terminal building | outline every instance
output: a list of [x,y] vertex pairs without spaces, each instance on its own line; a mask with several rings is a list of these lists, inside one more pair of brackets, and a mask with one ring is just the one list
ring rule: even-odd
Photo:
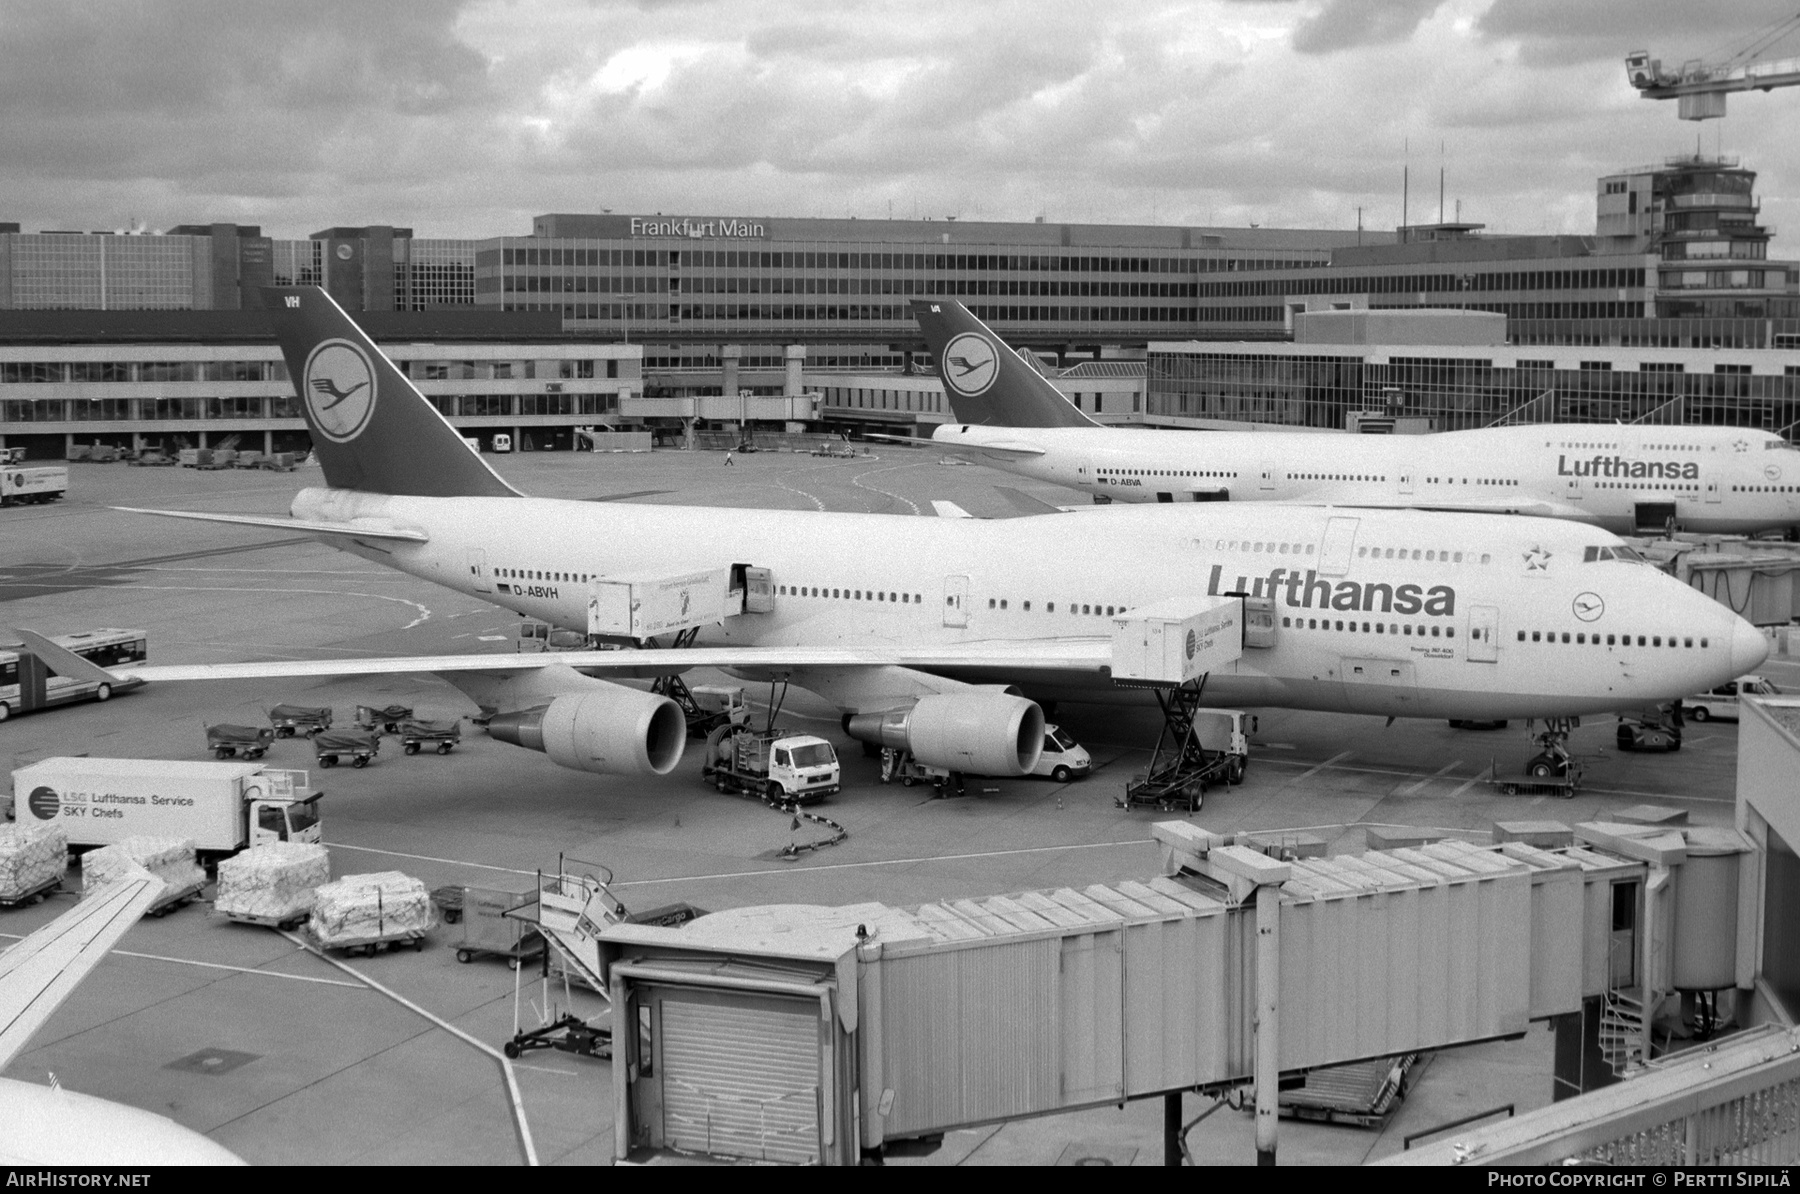
[[[1769,259],[1751,172],[1729,158],[1688,157],[1599,179],[1594,236],[1496,236],[1463,221],[1408,225],[1394,232],[716,216],[543,214],[527,236],[437,241],[392,224],[326,228],[303,240],[273,239],[251,224],[184,224],[157,235],[22,230],[0,223],[0,441],[46,457],[88,438],[124,445],[206,446],[238,435],[277,451],[304,440],[282,364],[256,313],[262,285],[318,284],[366,324],[455,423],[477,436],[505,429],[521,447],[568,447],[579,427],[682,431],[767,424],[839,432],[901,428],[923,433],[952,418],[910,315],[909,300],[940,295],[964,302],[1012,343],[1031,348],[1070,399],[1104,420],[1187,427],[1225,421],[1336,429],[1448,429],[1508,419],[1643,419],[1739,423],[1792,433],[1800,355],[1800,263]],[[1393,319],[1399,312],[1485,312],[1503,320]]]

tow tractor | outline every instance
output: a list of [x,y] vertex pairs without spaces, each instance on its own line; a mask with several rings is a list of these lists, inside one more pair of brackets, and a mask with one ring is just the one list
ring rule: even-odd
[[1674,752],[1680,750],[1684,720],[1682,704],[1678,701],[1669,705],[1653,707],[1629,716],[1622,715],[1617,726],[1616,741],[1621,751],[1647,750],[1660,750]]

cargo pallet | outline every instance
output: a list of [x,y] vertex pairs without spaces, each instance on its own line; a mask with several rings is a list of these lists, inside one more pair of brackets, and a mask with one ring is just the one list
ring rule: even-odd
[[410,755],[418,754],[424,745],[433,745],[437,754],[446,755],[461,742],[460,723],[455,721],[443,723],[424,721],[406,721],[401,724],[397,732],[403,744],[403,753]]
[[13,908],[31,905],[41,901],[60,889],[64,877],[59,875],[35,886],[11,895],[0,895],[0,908]]
[[355,725],[366,731],[382,730],[390,734],[399,732],[404,723],[414,721],[414,708],[395,704],[380,708],[364,705],[357,705],[355,713]]

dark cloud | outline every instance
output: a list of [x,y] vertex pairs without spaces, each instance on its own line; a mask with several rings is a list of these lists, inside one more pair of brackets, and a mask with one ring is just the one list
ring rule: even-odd
[[1291,43],[1298,52],[1309,54],[1324,54],[1361,46],[1380,45],[1406,41],[1417,27],[1443,4],[1445,0],[1326,0],[1322,8],[1295,28]]
[[[1745,43],[1752,35],[1796,14],[1795,0],[1733,0],[1729,5],[1690,0],[1497,0],[1476,20],[1476,30],[1488,39],[1517,41],[1528,64],[1560,64],[1609,59],[1620,61],[1632,50],[1647,49],[1666,62],[1676,63],[1688,58],[1718,56]],[[1790,41],[1789,53],[1800,53],[1800,46]]]

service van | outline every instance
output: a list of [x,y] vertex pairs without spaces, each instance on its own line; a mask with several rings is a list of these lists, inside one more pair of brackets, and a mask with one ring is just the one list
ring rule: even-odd
[[1063,783],[1079,778],[1085,778],[1092,769],[1090,753],[1057,725],[1046,725],[1043,746],[1038,762],[1031,774],[1035,776],[1051,778],[1054,782]]
[[1757,675],[1745,675],[1705,693],[1685,698],[1682,704],[1685,717],[1697,722],[1712,720],[1739,720],[1739,699],[1741,695],[1777,695],[1781,690],[1765,678]]

